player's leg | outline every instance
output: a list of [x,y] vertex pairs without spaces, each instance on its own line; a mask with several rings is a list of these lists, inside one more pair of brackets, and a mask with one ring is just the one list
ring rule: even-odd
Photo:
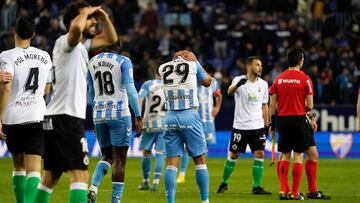
[[[276,165],[276,169],[279,182],[280,182],[280,175],[281,171],[280,169],[280,165],[282,162],[282,153],[279,153],[278,160]],[[286,194],[290,193],[291,189],[290,191],[290,187],[288,183],[289,182],[286,182],[286,186],[285,193]]]
[[19,129],[20,125],[3,125],[3,131],[7,136],[6,143],[9,151],[10,151],[13,162],[12,183],[13,189],[15,196],[17,202],[24,202],[25,198],[26,182],[26,177],[25,158],[24,154],[26,145],[25,141],[21,135],[25,135]]
[[308,187],[308,191],[306,195],[307,199],[331,199],[331,196],[327,195],[322,192],[317,190],[316,180],[317,172],[317,165],[318,157],[319,157],[317,149],[315,145],[310,140],[310,145],[309,149],[305,152],[307,156],[305,167],[306,175],[307,175]]
[[41,179],[41,183],[38,186],[38,190],[36,194],[35,201],[37,203],[49,203],[50,201],[51,196],[54,187],[57,183],[62,174],[62,172],[60,171],[56,171],[44,170],[43,175]]
[[180,171],[179,175],[177,179],[177,183],[184,183],[185,181],[186,172],[190,161],[190,157],[186,148],[186,146],[184,146],[184,153],[181,157],[180,166]]
[[89,186],[87,197],[89,202],[95,202],[98,191],[98,189],[104,177],[108,172],[113,162],[112,148],[111,144],[109,131],[108,127],[106,123],[95,123],[95,131],[98,142],[101,149],[102,155],[102,160],[98,162],[95,168],[94,172],[92,176],[91,183],[90,188]]
[[203,127],[197,111],[190,110],[186,112],[181,112],[184,114],[181,116],[183,119],[181,125],[186,126],[193,126],[190,128],[186,128],[182,129],[181,134],[182,138],[184,141],[187,147],[189,155],[194,158],[195,166],[195,174],[196,182],[198,186],[202,203],[209,203],[209,176],[206,163],[206,154],[207,150],[206,141],[204,134]]
[[228,188],[229,178],[230,180],[231,175],[234,170],[236,162],[236,160],[241,152],[245,152],[246,148],[247,142],[242,136],[242,132],[240,130],[236,129],[232,129],[231,137],[229,141],[228,152],[228,156],[224,166],[222,181],[217,190],[217,193],[221,193],[225,192]]
[[139,190],[148,190],[149,188],[149,182],[151,167],[151,151],[156,138],[156,134],[154,133],[143,132],[142,134],[140,146],[142,150],[143,155],[141,163],[142,171],[142,175],[143,179],[138,187]]
[[38,185],[40,183],[41,173],[40,175],[41,167],[41,156],[44,150],[44,136],[42,127],[42,123],[32,123],[34,124],[23,125],[28,127],[24,128],[30,130],[26,139],[27,144],[25,154],[25,162],[27,174],[26,190],[25,195],[25,199],[26,203],[34,203]]
[[159,183],[162,173],[164,166],[164,152],[165,148],[164,137],[164,132],[160,132],[156,134],[155,148],[156,152],[155,153],[155,159],[154,176],[153,183],[150,189],[150,190],[154,191],[158,190],[158,187]]
[[112,184],[112,203],[116,203],[120,202],[123,194],[124,186],[125,170],[127,154],[128,149],[129,145],[132,125],[130,116],[126,116],[116,120],[109,121],[109,128],[110,132],[111,144],[113,147],[113,157],[114,165],[113,163]]
[[127,156],[128,146],[124,147],[119,147],[113,146],[113,155],[114,165],[112,175],[112,199],[111,203],[117,203],[121,201],[124,188],[125,169]]
[[164,178],[165,189],[167,201],[169,203],[175,203],[176,185],[176,178],[179,162],[180,157],[184,152],[184,143],[180,136],[177,127],[173,128],[172,126],[177,126],[178,124],[176,113],[179,112],[170,112],[172,111],[166,113],[165,120],[166,125],[169,126],[165,131],[164,135],[165,149],[167,158],[166,163],[167,161],[167,166],[165,171]]
[[254,130],[248,131],[249,136],[248,134],[249,145],[253,153],[254,159],[252,173],[253,171],[253,185],[252,190],[253,194],[257,194],[270,195],[273,193],[264,190],[261,186],[264,174],[264,151],[265,147],[266,137],[264,133],[264,129],[257,129],[259,130]]

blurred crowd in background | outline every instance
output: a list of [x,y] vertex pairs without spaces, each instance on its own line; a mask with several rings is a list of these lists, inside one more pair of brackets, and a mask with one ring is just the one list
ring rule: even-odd
[[[303,47],[305,51],[305,61],[304,70],[312,79],[314,86],[314,101],[318,104],[348,104],[355,103],[359,86],[360,74],[360,0],[197,0],[100,0],[87,1],[93,5],[102,5],[107,11],[117,29],[123,44],[122,54],[130,57],[134,65],[134,71],[137,89],[146,80],[154,78],[154,71],[160,63],[171,59],[171,55],[177,50],[186,49],[193,51],[201,63],[209,62],[217,69],[213,76],[220,82],[223,95],[234,76],[246,73],[245,63],[246,57],[259,54],[263,59],[263,78],[271,85],[276,76],[287,67],[284,56],[286,49],[293,44]],[[61,9],[72,1],[38,0],[0,0],[0,52],[14,47],[11,30],[17,16],[28,15],[35,17],[37,35],[32,42],[34,46],[52,53],[52,49],[56,39],[65,32],[61,19]],[[224,96],[225,103],[231,102],[233,98]]]

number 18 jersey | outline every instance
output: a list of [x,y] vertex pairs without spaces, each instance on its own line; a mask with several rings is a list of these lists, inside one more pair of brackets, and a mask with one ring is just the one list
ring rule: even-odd
[[165,97],[163,84],[161,80],[149,80],[144,83],[141,88],[139,92],[139,96],[143,101],[146,97],[146,102],[144,115],[145,121],[143,124],[143,128],[147,131],[153,131],[160,130],[164,128],[165,107]]
[[116,120],[122,117],[126,116],[130,116],[127,93],[124,84],[129,81],[133,83],[133,73],[132,64],[129,58],[120,55],[115,53],[100,53],[91,59],[88,67],[91,75],[91,80],[89,81],[93,87],[90,88],[90,92],[92,88],[94,92],[93,111],[93,117],[94,121],[109,120]]
[[176,58],[176,59],[161,65],[158,70],[163,82],[166,100],[166,108],[169,110],[185,110],[200,106],[199,105],[197,94],[197,84],[206,78],[206,74],[199,63],[194,61],[187,61],[180,57]]
[[5,109],[3,117],[3,124],[11,125],[42,121],[43,120],[46,108],[45,101],[43,97],[46,83],[52,81],[51,74],[52,63],[48,53],[34,47],[23,48],[17,47],[10,50],[2,52],[0,55],[0,69],[9,72],[13,74],[12,88],[8,103]]

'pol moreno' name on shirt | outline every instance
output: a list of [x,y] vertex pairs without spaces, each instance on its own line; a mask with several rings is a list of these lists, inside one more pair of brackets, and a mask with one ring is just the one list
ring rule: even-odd
[[16,66],[17,66],[26,60],[37,60],[42,62],[46,65],[48,62],[48,60],[44,57],[40,55],[36,54],[26,54],[22,57],[17,58],[14,62]]

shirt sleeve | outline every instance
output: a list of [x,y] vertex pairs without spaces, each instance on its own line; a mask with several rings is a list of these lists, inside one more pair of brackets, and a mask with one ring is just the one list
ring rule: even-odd
[[47,83],[52,83],[53,81],[53,73],[54,73],[52,62],[50,57],[47,53],[48,57],[48,65],[47,63],[48,72]]
[[308,76],[306,79],[305,88],[305,94],[308,95],[313,95],[313,85],[311,80]]
[[206,78],[206,73],[203,69],[199,62],[196,62],[197,74],[196,72],[197,80],[201,82]]
[[145,82],[141,87],[140,91],[139,92],[139,97],[143,100],[145,99],[148,93],[149,86],[148,82]]
[[93,80],[91,75],[89,71],[87,76],[88,92],[88,98],[90,100],[86,103],[90,104],[89,103],[93,106],[94,102],[95,93],[94,91]]
[[12,62],[6,55],[7,54],[2,53],[1,55],[0,53],[0,70],[7,72],[10,72],[13,76],[14,72],[14,66]]
[[268,84],[266,84],[268,83],[264,84],[264,90],[262,102],[264,104],[268,104],[269,100],[269,93]]
[[277,89],[277,85],[276,87],[277,81],[276,79],[269,89],[269,93],[272,94],[278,94]]
[[240,77],[235,77],[232,81],[230,86],[234,86],[240,81]]
[[135,87],[134,83],[133,74],[133,67],[131,62],[130,59],[125,59],[125,61],[121,64],[122,78],[123,83],[126,89],[126,90],[130,105],[134,112],[135,116],[141,116],[138,99],[138,94]]

